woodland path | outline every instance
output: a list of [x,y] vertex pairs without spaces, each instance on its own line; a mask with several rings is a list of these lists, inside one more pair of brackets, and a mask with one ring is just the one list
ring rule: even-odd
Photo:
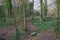
[[[46,31],[41,31],[37,29],[34,25],[31,24],[31,20],[29,20],[27,21],[27,29],[29,30],[24,35],[20,36],[20,40],[56,40],[56,37],[54,33],[54,31],[53,28],[49,28]],[[31,36],[30,34],[35,31],[37,33],[35,36]],[[50,30],[48,31],[48,30]],[[49,32],[50,31],[50,32]]]
[[[53,32],[43,31],[38,31],[40,30],[36,31],[34,30],[38,30],[37,29],[34,25],[31,24],[31,20],[27,20],[26,23],[27,21],[27,29],[28,31],[24,34],[19,37],[20,39],[21,40],[55,40],[56,37],[55,36],[52,28],[47,29],[52,31]],[[1,30],[0,31],[0,39],[2,37],[3,38],[7,36],[12,34],[12,32],[13,34],[16,28],[15,26],[17,25],[12,25],[14,26],[8,26],[8,27]],[[36,32],[38,33],[34,36],[29,35],[33,32],[35,31]],[[18,28],[19,26],[21,30],[22,25],[18,24],[17,23]]]

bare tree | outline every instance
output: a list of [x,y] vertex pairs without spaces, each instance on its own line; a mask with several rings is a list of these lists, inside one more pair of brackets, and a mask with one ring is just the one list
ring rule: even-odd
[[47,0],[44,0],[44,17],[47,17],[47,8],[48,8],[47,4]]
[[40,0],[40,21],[43,21],[43,0]]
[[56,0],[56,4],[57,10],[57,17],[59,17],[60,13],[60,0]]

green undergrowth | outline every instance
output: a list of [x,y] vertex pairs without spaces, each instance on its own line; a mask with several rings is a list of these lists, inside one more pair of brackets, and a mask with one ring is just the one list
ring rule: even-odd
[[53,20],[49,21],[45,21],[41,22],[38,20],[36,19],[32,21],[32,24],[36,26],[38,28],[42,30],[45,30],[53,25],[54,25],[55,21]]
[[[15,40],[20,39],[18,38],[26,32],[23,30],[19,31],[17,31],[9,37],[13,40]],[[17,35],[18,35],[18,36],[17,37]]]
[[54,30],[57,35],[60,35],[60,21],[57,21],[57,24],[55,26],[55,30]]
[[6,21],[6,19],[2,19],[4,20],[0,20],[0,29],[6,28],[7,26],[12,25],[16,25],[14,24],[19,23],[23,20],[19,19],[15,20],[17,21]]
[[7,26],[8,24],[9,23],[5,21],[1,21],[0,19],[0,29],[1,29]]

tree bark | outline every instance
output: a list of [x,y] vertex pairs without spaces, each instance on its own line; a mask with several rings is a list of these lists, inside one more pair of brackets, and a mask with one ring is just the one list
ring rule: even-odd
[[43,0],[40,0],[40,21],[43,21]]

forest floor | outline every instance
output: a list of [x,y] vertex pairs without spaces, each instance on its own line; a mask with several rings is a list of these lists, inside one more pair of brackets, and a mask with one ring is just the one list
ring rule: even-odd
[[5,28],[1,29],[0,30],[0,40],[1,38],[6,39],[4,38],[9,39],[9,36],[16,33],[16,27],[20,27],[18,28],[22,29],[22,24],[18,23],[20,24],[12,25],[10,25]]
[[[56,35],[54,33],[54,28],[49,28],[45,31],[40,31],[42,30],[36,31],[37,33],[35,36],[31,36],[31,33],[35,31],[36,30],[37,30],[39,29],[35,27],[35,26],[31,24],[31,20],[28,20],[27,23],[27,29],[28,31],[20,36],[19,37],[20,40],[56,40]],[[16,29],[16,25],[12,25],[14,26],[10,26],[6,27],[8,28],[0,29],[0,39],[2,37],[3,38],[7,38],[7,40],[12,40],[8,37],[11,35],[15,33],[16,32],[15,29]],[[17,26],[19,29],[19,30],[23,29],[22,24],[17,24]]]
[[[49,28],[45,31],[37,30],[39,29],[34,27],[36,26],[32,25],[31,24],[30,22],[26,23],[28,24],[28,30],[29,31],[25,34],[21,36],[20,35],[20,40],[55,40],[56,39],[56,35],[54,33],[54,28]],[[27,33],[29,32],[32,32],[30,33],[34,32],[34,31],[38,33],[34,36],[31,36],[31,35]],[[38,31],[35,31],[36,30]]]

